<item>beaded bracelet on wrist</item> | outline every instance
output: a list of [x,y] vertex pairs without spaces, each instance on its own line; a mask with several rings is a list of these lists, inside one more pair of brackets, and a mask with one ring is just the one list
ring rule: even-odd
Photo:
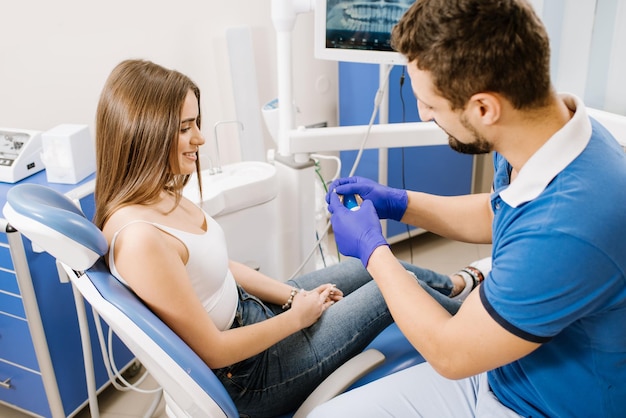
[[285,310],[287,310],[291,308],[293,301],[294,298],[298,291],[297,289],[293,288],[290,293],[290,295],[286,303],[282,305],[282,309]]

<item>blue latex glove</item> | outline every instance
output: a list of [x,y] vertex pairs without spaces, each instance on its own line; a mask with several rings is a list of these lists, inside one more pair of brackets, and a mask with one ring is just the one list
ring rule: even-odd
[[373,204],[380,219],[390,219],[400,221],[405,213],[408,203],[408,196],[406,190],[397,189],[382,185],[370,179],[362,177],[354,176],[355,177],[339,178],[331,183],[326,199],[327,203],[330,203],[329,196],[335,192],[338,194],[359,194],[363,200],[370,200]]
[[364,200],[358,210],[352,211],[346,208],[341,202],[337,194],[333,192],[329,194],[329,211],[332,215],[330,220],[332,225],[338,250],[345,255],[359,258],[364,266],[367,267],[369,259],[373,251],[380,246],[388,245],[382,234],[382,230],[378,216],[372,202],[368,200]]

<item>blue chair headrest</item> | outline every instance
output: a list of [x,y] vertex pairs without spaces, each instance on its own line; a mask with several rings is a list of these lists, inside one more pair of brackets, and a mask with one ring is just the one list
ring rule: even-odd
[[75,205],[73,201],[64,195],[46,186],[34,184],[21,184],[13,187],[7,192],[7,202],[3,209],[3,214],[9,223],[39,247],[75,270],[84,270],[90,267],[98,258],[106,253],[108,249],[107,241],[101,231],[89,220],[85,216],[79,207]]

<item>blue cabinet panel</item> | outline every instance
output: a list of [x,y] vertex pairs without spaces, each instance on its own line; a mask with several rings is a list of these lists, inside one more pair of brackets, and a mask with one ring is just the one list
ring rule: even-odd
[[51,414],[46,398],[44,387],[40,375],[4,362],[0,361],[0,381],[5,381],[9,379],[10,388],[6,388],[0,387],[0,400],[32,412],[41,416],[50,416]]
[[[0,314],[0,372],[12,362],[15,367],[6,373],[0,373],[0,377],[9,376],[14,384],[12,388],[6,391],[0,388],[0,399],[41,416],[51,417],[51,410],[59,410],[59,402],[65,416],[73,415],[78,408],[84,405],[88,398],[78,322],[71,283],[60,283],[55,259],[47,253],[34,252],[30,241],[22,236],[23,245],[37,308],[43,327],[44,335],[32,335],[28,325],[30,312],[24,315],[23,303],[26,297],[17,286],[12,259],[14,250],[8,247],[7,235],[16,232],[0,233],[0,312],[10,311],[10,315]],[[45,392],[41,373],[48,369],[41,365],[50,363],[46,360],[36,359],[34,339],[43,340],[47,348],[60,398]],[[103,361],[90,308],[87,303],[87,314],[90,326],[96,383],[96,387],[100,388],[109,382]],[[113,351],[116,364],[121,370],[132,361],[135,356],[114,336]],[[27,183],[45,184],[63,193],[72,192],[78,185],[48,184],[43,171],[21,181]],[[95,204],[93,192],[80,199],[81,209],[89,219],[93,218]],[[14,185],[0,183],[0,207],[4,206],[7,191]],[[91,175],[82,185],[93,179]],[[24,394],[25,387],[30,389]],[[27,299],[32,302],[32,296]],[[103,326],[106,334],[107,327]],[[51,408],[52,402],[56,407]]]
[[[466,194],[471,191],[472,181],[472,164],[473,160],[470,156],[457,153],[447,146],[429,146],[425,147],[413,147],[401,149],[389,149],[389,167],[395,167],[399,169],[390,169],[388,175],[388,184],[393,187],[407,189],[429,193],[449,196]],[[387,236],[390,237],[407,232],[407,226],[398,222],[389,220],[387,224]]]
[[14,294],[19,294],[19,288],[15,274],[13,271],[7,271],[0,267],[0,291],[3,291]]
[[0,290],[0,313],[4,313],[21,318],[22,319],[26,319],[26,316],[22,299],[18,295],[4,292]]
[[0,358],[10,362],[18,364],[32,370],[38,371],[39,367],[31,339],[28,323],[24,320],[6,315],[0,313]]
[[12,259],[10,255],[10,250],[8,245],[6,242],[6,235],[1,233],[0,232],[0,236],[5,239],[4,245],[0,244],[0,267],[12,271],[14,267],[13,264]]

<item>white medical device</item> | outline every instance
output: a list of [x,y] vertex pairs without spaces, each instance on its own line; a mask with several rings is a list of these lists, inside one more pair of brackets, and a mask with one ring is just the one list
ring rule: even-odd
[[41,158],[42,144],[40,131],[0,128],[0,182],[9,183],[14,183],[40,171],[44,168]]
[[416,0],[315,0],[315,14],[314,43],[315,57],[319,59],[353,62],[396,65],[402,65],[406,63],[405,57],[393,50],[390,43],[392,28]]

